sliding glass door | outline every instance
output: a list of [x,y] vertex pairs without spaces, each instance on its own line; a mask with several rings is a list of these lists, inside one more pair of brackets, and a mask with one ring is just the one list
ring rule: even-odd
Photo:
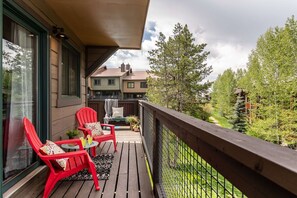
[[38,108],[38,70],[38,39],[39,41],[38,35],[23,26],[10,18],[6,16],[3,16],[3,28],[2,51],[2,77],[3,85],[2,89],[3,101],[3,121],[2,125],[3,137],[3,181],[6,182],[14,178],[20,173],[36,162],[36,157],[26,139],[23,129],[22,120],[24,116],[28,117],[33,123],[36,123]]

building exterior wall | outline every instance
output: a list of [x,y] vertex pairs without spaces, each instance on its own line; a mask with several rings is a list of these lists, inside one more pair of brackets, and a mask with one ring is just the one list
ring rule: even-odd
[[51,123],[50,121],[51,127],[51,139],[55,141],[57,140],[64,139],[68,138],[65,133],[67,130],[76,128],[76,121],[75,114],[77,110],[86,105],[86,97],[85,72],[85,54],[83,50],[80,51],[80,61],[81,69],[80,67],[81,83],[81,100],[82,100],[81,104],[63,107],[58,107],[57,102],[58,98],[59,80],[59,70],[61,54],[59,49],[59,45],[61,45],[61,41],[54,38],[50,38],[50,57],[51,79]]
[[[123,93],[146,93],[147,89],[148,88],[141,88],[140,86],[141,82],[146,82],[145,80],[125,81],[124,79],[123,84]],[[127,86],[128,82],[134,82],[134,88],[128,88]]]
[[[98,90],[102,91],[107,90],[121,90],[120,82],[120,78],[118,77],[101,77],[99,78],[91,78],[92,88],[94,91]],[[108,85],[108,80],[110,79],[114,79],[115,83],[114,85]],[[94,79],[100,79],[101,83],[100,85],[95,85],[94,81],[96,80]]]

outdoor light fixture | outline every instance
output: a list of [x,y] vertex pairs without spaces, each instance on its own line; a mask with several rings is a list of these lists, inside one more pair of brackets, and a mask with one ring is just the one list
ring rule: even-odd
[[64,29],[56,26],[54,26],[53,29],[53,34],[54,34],[56,38],[63,39],[68,39],[68,36],[64,33]]

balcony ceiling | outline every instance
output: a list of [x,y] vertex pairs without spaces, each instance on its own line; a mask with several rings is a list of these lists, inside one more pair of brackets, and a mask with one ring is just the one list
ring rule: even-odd
[[132,49],[140,49],[148,8],[149,0],[45,0],[45,3],[54,11],[57,16],[63,20],[63,21],[85,45],[100,46],[119,46],[119,48]]

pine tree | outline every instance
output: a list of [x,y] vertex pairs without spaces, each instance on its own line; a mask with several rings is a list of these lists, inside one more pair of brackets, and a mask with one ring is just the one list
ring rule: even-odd
[[[201,98],[208,90],[211,84],[209,81],[205,82],[205,78],[212,72],[212,67],[205,63],[210,52],[204,50],[207,44],[196,44],[193,34],[190,32],[187,25],[183,26],[179,23],[174,26],[173,35],[166,39],[164,34],[160,33],[158,41],[156,43],[156,49],[149,51],[149,56],[148,58],[150,66],[149,72],[152,76],[148,81],[148,87],[147,94],[149,101],[162,105],[180,112],[186,113],[192,115],[197,115],[197,111],[201,109],[199,107],[202,103]],[[177,136],[173,141],[173,145],[175,149],[173,160],[168,155],[168,164],[172,167],[177,167],[179,144]]]
[[237,100],[235,104],[233,119],[232,118],[233,129],[241,133],[245,133],[246,131],[246,121],[245,106],[244,95],[243,97],[241,93],[237,96]]
[[202,96],[207,92],[211,84],[210,82],[204,80],[212,71],[212,67],[207,65],[205,62],[210,52],[204,50],[207,44],[196,44],[195,40],[187,25],[184,26],[178,23],[175,26],[173,30],[173,35],[166,39],[164,34],[160,33],[158,41],[156,43],[156,49],[149,51],[149,60],[150,68],[149,72],[153,77],[148,80],[149,88],[147,94],[150,101],[187,114],[194,115],[200,104]]

